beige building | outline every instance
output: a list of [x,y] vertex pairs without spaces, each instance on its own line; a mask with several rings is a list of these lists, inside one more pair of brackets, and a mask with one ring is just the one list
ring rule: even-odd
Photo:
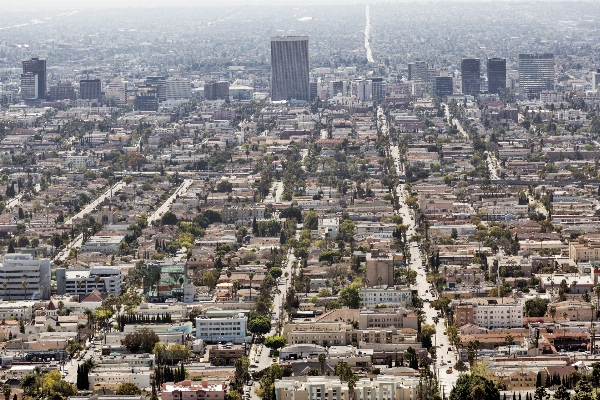
[[342,346],[349,345],[353,342],[358,343],[369,343],[400,344],[413,343],[413,347],[419,347],[414,334],[417,331],[413,329],[402,329],[394,327],[387,328],[353,329],[352,325],[339,322],[319,323],[298,323],[288,324],[284,326],[283,334],[286,338],[288,345],[299,344],[315,344],[323,346]]
[[174,384],[172,383],[164,383],[162,386],[160,391],[162,400],[204,400],[208,399],[215,400],[225,400],[226,384],[223,382],[211,384],[207,381],[193,382],[190,380],[186,380]]
[[398,309],[389,309],[361,310],[359,313],[359,329],[384,328],[408,328],[418,330],[418,318],[416,313],[400,308]]
[[385,285],[386,286],[394,286],[394,262],[393,255],[376,249],[374,249],[366,255],[366,275],[369,283],[368,284],[369,287]]
[[355,385],[353,396],[351,398],[347,382],[343,382],[336,378],[323,377],[319,376],[311,377],[296,377],[275,381],[275,392],[276,400],[321,400],[325,399],[338,400],[411,400],[417,397],[418,378],[400,376],[380,375],[372,380],[365,378],[358,380]]
[[571,241],[569,244],[569,258],[576,262],[580,262],[595,261],[600,260],[600,238],[587,236],[579,237],[577,241]]
[[556,312],[555,317],[562,319],[565,312],[567,313],[567,318],[572,321],[592,321],[593,313],[591,307],[594,304],[582,301],[564,301],[552,304],[556,307]]

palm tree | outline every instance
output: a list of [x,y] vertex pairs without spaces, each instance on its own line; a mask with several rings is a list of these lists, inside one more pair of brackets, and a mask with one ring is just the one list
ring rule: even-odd
[[249,276],[250,288],[250,302],[252,299],[252,281],[254,277],[254,273],[253,272],[248,275]]
[[554,323],[555,316],[557,311],[556,306],[553,305],[549,307],[549,313],[551,316]]
[[324,353],[320,353],[318,356],[318,360],[320,365],[320,374],[323,375],[325,374],[325,367],[326,357]]
[[380,287],[383,279],[382,276],[378,276],[377,278],[378,284]]
[[[24,279],[21,284],[22,287],[24,291],[24,296],[26,300],[27,297],[27,283],[26,279]],[[24,278],[26,278],[25,275]]]
[[101,279],[100,276],[96,275],[94,278],[96,289],[98,289],[98,284],[99,284]]
[[505,337],[505,341],[509,347],[509,358],[510,356],[510,345],[512,345],[514,338],[511,334],[507,334]]
[[[2,285],[3,287],[4,292],[4,296],[6,296],[7,292],[8,282],[6,281],[4,281]],[[9,300],[10,302],[10,298],[9,296]]]

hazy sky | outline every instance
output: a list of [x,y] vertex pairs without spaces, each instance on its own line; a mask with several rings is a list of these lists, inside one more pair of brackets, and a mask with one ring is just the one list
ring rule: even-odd
[[[483,2],[480,0],[166,0],[57,0],[20,0],[16,1],[4,0],[0,0],[0,9],[9,10],[60,9],[116,8],[127,7],[163,7],[186,6],[215,6],[241,4],[253,4],[257,5],[266,4],[285,4],[289,5],[298,4],[350,4],[355,3],[418,2],[426,3],[431,1],[438,2],[458,1],[462,2],[469,1]],[[546,0],[541,2],[554,1],[558,2],[575,1],[579,0]],[[519,0],[500,0],[503,1],[521,1]],[[595,1],[597,0],[583,0],[584,2]],[[482,0],[491,2],[495,0]]]

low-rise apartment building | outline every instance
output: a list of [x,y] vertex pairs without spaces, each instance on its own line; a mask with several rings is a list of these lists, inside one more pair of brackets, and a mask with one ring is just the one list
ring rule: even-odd
[[523,305],[519,302],[511,302],[507,299],[474,299],[470,302],[461,301],[452,303],[455,310],[455,319],[457,328],[467,324],[472,324],[490,329],[507,328],[521,328],[523,325]]
[[196,337],[205,341],[206,342],[214,342],[225,341],[237,343],[246,342],[249,338],[247,334],[247,317],[242,313],[234,316],[216,317],[212,318],[204,317],[196,317]]
[[58,268],[56,271],[57,295],[86,295],[90,293],[94,290],[98,290],[110,294],[121,295],[121,285],[122,277],[120,268],[102,267],[94,267],[89,269],[70,269]]
[[412,290],[407,287],[393,287],[382,286],[378,287],[361,288],[359,292],[362,306],[369,308],[382,304],[391,304],[404,305],[412,302]]
[[198,382],[193,382],[190,380],[186,380],[176,383],[164,383],[161,388],[160,392],[162,400],[225,400],[226,386],[224,382],[212,384],[205,380]]

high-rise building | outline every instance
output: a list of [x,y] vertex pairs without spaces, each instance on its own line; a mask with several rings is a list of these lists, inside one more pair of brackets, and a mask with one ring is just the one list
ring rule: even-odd
[[191,84],[190,80],[181,78],[171,78],[166,81],[166,100],[189,99],[191,96]]
[[47,96],[47,100],[52,101],[72,100],[76,100],[76,95],[74,86],[69,82],[64,83],[59,83],[55,85],[50,86],[48,92]]
[[229,96],[229,82],[225,81],[213,82],[215,81],[209,81],[204,84],[204,96],[206,100],[227,100]]
[[416,61],[416,62],[408,64],[408,80],[421,83],[426,83],[430,82],[430,77],[428,63],[424,61]]
[[14,253],[5,255],[0,265],[0,281],[8,283],[3,292],[5,299],[48,299],[50,296],[50,259],[35,259],[29,254]]
[[481,85],[480,74],[480,59],[463,59],[461,64],[462,86],[462,93],[466,95],[470,95],[475,96],[479,94]]
[[309,85],[309,100],[312,101],[316,98],[318,97],[318,82],[310,82]]
[[113,81],[107,84],[105,90],[105,97],[110,100],[114,100],[115,102],[122,103],[127,102],[127,92],[126,83],[119,78],[118,78]]
[[538,95],[543,90],[554,90],[554,55],[549,52],[544,54],[519,54],[519,60],[518,64],[519,72],[519,87],[523,89],[530,96]]
[[101,83],[100,79],[87,79],[85,80],[80,80],[79,98],[88,100],[99,99],[102,97],[101,90]]
[[134,111],[157,111],[159,106],[159,100],[156,87],[152,86],[140,86],[137,91],[136,96],[134,100]]
[[453,94],[453,80],[451,76],[437,76],[434,81],[434,95],[441,97],[448,96]]
[[166,101],[167,97],[166,96],[166,81],[165,77],[161,76],[150,76],[146,78],[145,85],[155,87],[156,91],[156,95],[159,102]]
[[385,98],[387,90],[387,83],[380,77],[376,78],[370,78],[371,83],[372,99],[380,102]]
[[487,67],[488,89],[488,93],[494,94],[498,94],[506,88],[506,59],[496,58],[492,58],[487,60]]
[[24,60],[22,63],[23,72],[21,76],[21,98],[25,100],[32,100],[45,99],[46,95],[46,60],[36,58],[32,58],[29,60]]
[[273,101],[288,100],[310,101],[309,78],[309,57],[308,44],[309,38],[306,36],[288,36],[284,37],[271,37],[271,98]]
[[592,72],[592,90],[599,90],[600,88],[597,86],[600,85],[600,69],[596,69],[596,71],[594,72]]

